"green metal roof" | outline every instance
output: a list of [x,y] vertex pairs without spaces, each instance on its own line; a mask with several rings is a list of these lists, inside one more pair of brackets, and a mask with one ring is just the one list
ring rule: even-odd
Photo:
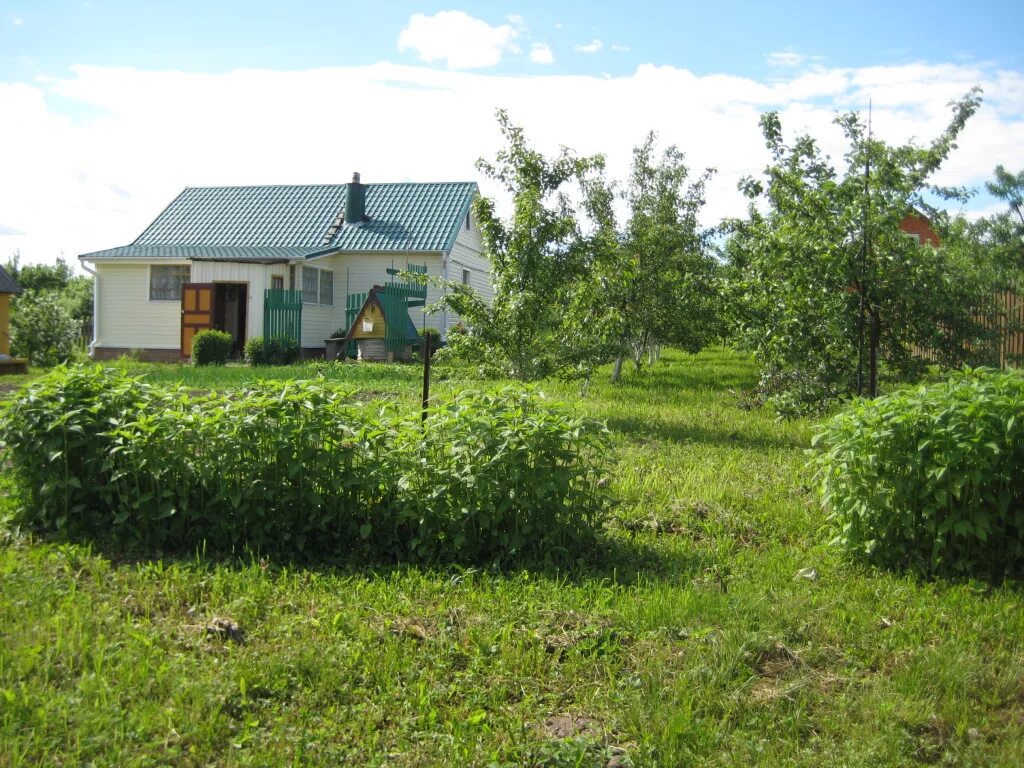
[[184,189],[131,245],[85,254],[82,258],[200,258],[222,260],[270,260],[309,257],[335,251],[416,252],[450,250],[478,187],[475,182],[446,182],[442,183],[394,183],[365,185],[366,220],[356,224],[343,223],[347,184],[226,187],[192,187]]
[[186,246],[164,245],[129,245],[84,254],[80,256],[86,260],[109,259],[152,259],[225,260],[245,262],[278,262],[310,256],[323,251],[322,248],[301,247],[239,246]]
[[4,268],[0,265],[0,293],[7,294],[18,294],[23,291]]

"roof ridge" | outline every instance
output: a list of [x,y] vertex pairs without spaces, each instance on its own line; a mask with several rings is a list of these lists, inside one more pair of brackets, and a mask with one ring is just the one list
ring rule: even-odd
[[[185,186],[181,191],[196,190],[207,190],[220,189],[229,190],[266,188],[285,189],[321,187],[334,188],[347,187],[349,182],[337,182],[324,183],[315,183],[263,184],[221,185],[207,185]],[[477,181],[467,180],[461,181],[425,181],[379,182],[364,182],[363,186],[367,187],[396,186],[407,186],[414,185],[418,186],[437,185],[476,185]]]

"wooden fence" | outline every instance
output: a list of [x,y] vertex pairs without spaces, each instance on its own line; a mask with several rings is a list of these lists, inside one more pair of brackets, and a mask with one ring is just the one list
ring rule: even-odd
[[[986,364],[1000,368],[1024,366],[1024,297],[1016,287],[1006,289],[993,294],[995,313],[975,316],[974,320],[982,327],[996,333],[996,347]],[[938,354],[933,350],[915,347],[912,351],[915,355],[931,362],[938,362]]]
[[275,289],[265,289],[263,331],[264,339],[269,339],[277,337],[289,337],[294,339],[301,345],[302,291]]

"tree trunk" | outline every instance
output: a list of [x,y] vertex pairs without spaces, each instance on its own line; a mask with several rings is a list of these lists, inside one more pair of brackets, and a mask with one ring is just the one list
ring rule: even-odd
[[881,325],[879,316],[877,310],[871,310],[870,315],[869,367],[869,397],[873,398],[877,397],[878,372],[877,370]]
[[620,379],[622,368],[624,361],[624,353],[620,352],[616,358],[611,376],[611,382],[615,383]]

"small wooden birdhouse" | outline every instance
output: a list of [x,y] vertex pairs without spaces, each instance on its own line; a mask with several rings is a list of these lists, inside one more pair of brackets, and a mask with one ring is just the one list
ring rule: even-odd
[[355,317],[346,337],[346,341],[355,341],[358,351],[358,359],[376,362],[406,361],[410,359],[414,346],[419,343],[419,335],[408,313],[406,298],[400,293],[388,290],[388,286],[375,286],[369,293]]

